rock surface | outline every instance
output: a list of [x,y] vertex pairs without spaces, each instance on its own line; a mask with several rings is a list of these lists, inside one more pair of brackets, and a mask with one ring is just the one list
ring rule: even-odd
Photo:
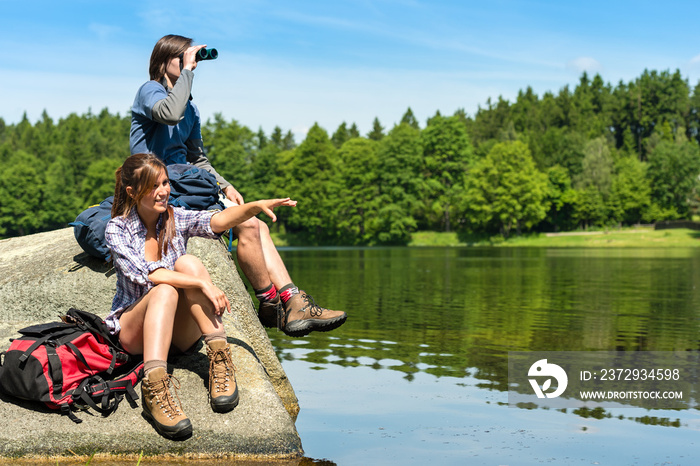
[[[208,363],[204,346],[194,355],[171,361],[172,374],[182,383],[179,395],[184,409],[194,425],[193,437],[176,443],[161,437],[141,416],[141,408],[133,409],[125,401],[107,419],[88,412],[77,412],[82,424],[75,424],[66,417],[38,405],[0,395],[0,418],[3,424],[0,434],[0,457],[42,457],[68,455],[173,455],[190,458],[224,458],[269,459],[300,458],[304,453],[294,423],[299,407],[293,390],[263,328],[259,322],[251,299],[223,242],[195,238],[190,240],[188,251],[201,259],[209,271],[215,284],[228,295],[233,313],[225,315],[224,320],[233,353],[241,403],[229,414],[212,413],[207,396]],[[72,228],[0,241],[0,350],[8,349],[10,337],[17,337],[17,330],[30,324],[54,321],[72,306],[106,317],[115,291],[116,278],[114,269],[106,263],[86,255],[74,240]]]

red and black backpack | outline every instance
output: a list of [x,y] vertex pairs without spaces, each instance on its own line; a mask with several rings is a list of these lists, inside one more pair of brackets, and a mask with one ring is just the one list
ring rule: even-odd
[[137,396],[133,388],[143,376],[143,361],[139,358],[135,358],[122,349],[116,337],[111,335],[103,320],[94,314],[71,308],[60,321],[30,326],[19,330],[21,337],[12,340],[8,350],[0,354],[0,391],[20,399],[43,402],[50,408],[59,410],[77,423],[81,422],[71,410],[92,408],[106,416],[115,410],[125,395],[132,407],[136,407]]

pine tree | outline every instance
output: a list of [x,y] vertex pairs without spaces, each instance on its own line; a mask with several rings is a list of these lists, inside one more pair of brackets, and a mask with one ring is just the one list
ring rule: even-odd
[[346,123],[342,121],[342,124],[337,128],[336,132],[332,135],[331,140],[334,146],[338,149],[350,138]]
[[360,138],[360,133],[355,123],[354,122],[348,131],[348,139]]
[[267,138],[262,128],[259,128],[259,129],[256,135],[257,143],[257,150],[263,150],[266,146],[268,142]]
[[415,129],[420,129],[419,124],[413,113],[412,109],[409,106],[406,112],[402,117],[401,122],[402,123],[404,123],[410,126]]
[[368,139],[376,141],[380,141],[384,136],[384,129],[377,117],[374,118],[372,129],[367,135]]

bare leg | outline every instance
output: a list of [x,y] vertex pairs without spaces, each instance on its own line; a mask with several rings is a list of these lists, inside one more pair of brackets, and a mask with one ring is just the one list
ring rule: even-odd
[[254,289],[261,289],[270,284],[270,277],[262,250],[259,223],[261,222],[256,218],[252,218],[247,221],[234,227],[234,234],[238,237],[237,254],[238,262],[243,272],[250,282]]
[[234,228],[234,234],[238,237],[237,256],[241,268],[254,289],[263,289],[271,282],[279,289],[292,281],[288,272],[270,236],[268,226],[257,218],[252,218]]
[[[167,360],[171,343],[183,351],[191,347],[204,333],[211,333],[224,329],[221,317],[215,314],[212,304],[201,291],[196,289],[180,290],[166,284],[160,284],[151,289],[148,293],[123,313],[120,319],[120,342],[127,351],[133,354],[143,354],[145,360]],[[210,279],[208,272],[199,259],[190,255],[184,255],[177,260],[175,266],[176,271]]]
[[262,251],[270,280],[278,290],[284,286],[292,282],[286,267],[279,254],[270,236],[269,229],[267,225],[263,222],[258,220],[259,224],[260,236]]
[[[239,395],[235,377],[235,370],[229,345],[225,338],[225,331],[221,316],[215,313],[213,304],[209,300],[199,289],[181,290],[181,308],[176,315],[174,328],[173,343],[178,349],[185,351],[198,341],[204,333],[207,344],[207,353],[209,360],[209,381],[210,405],[215,412],[227,412],[235,408],[239,401]],[[175,262],[175,270],[180,272],[199,277],[211,282],[210,275],[199,259],[191,255],[183,255]]]
[[[182,351],[189,349],[202,335],[224,330],[221,317],[215,314],[213,305],[205,295],[198,289],[180,290],[180,305],[175,317],[173,337],[173,345]],[[208,271],[197,257],[187,254],[178,259],[175,264],[176,271],[204,278],[211,281]]]
[[270,236],[269,229],[265,223],[254,218],[235,228],[234,233],[240,236],[237,251],[240,266],[258,294],[267,288],[271,281],[277,290],[289,289],[289,292],[280,294],[277,298],[261,299],[259,294],[260,304],[258,312],[261,323],[267,328],[278,327],[288,335],[296,337],[304,336],[313,330],[330,331],[342,325],[348,317],[344,312],[325,309],[317,305],[313,299],[305,291],[300,292],[293,284],[292,280]]
[[156,286],[123,313],[119,320],[121,328],[119,336],[121,345],[131,354],[143,354],[145,360],[167,360],[168,353],[172,340],[174,319],[178,306],[179,294],[176,288],[166,284]]

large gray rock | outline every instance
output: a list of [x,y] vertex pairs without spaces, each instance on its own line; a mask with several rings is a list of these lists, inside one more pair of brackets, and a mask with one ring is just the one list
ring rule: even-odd
[[[294,421],[299,409],[294,392],[256,315],[253,305],[224,243],[197,238],[190,240],[188,251],[201,258],[215,282],[231,300],[232,314],[225,314],[224,321],[233,352],[241,404],[228,414],[215,414],[209,406],[207,395],[208,363],[204,347],[193,355],[172,362],[173,375],[182,383],[179,394],[185,411],[193,422],[194,435],[185,441],[175,442],[164,439],[141,417],[141,408],[133,409],[125,402],[108,418],[78,412],[83,423],[75,424],[65,417],[31,403],[21,402],[2,395],[0,405],[0,457],[36,457],[62,455],[140,455],[173,455],[198,458],[235,457],[254,459],[265,458],[299,458],[304,454]],[[105,317],[110,309],[116,282],[114,269],[107,264],[83,253],[73,238],[73,229],[61,230],[0,241],[0,350],[6,349],[18,329],[30,324],[55,320],[72,306]]]

